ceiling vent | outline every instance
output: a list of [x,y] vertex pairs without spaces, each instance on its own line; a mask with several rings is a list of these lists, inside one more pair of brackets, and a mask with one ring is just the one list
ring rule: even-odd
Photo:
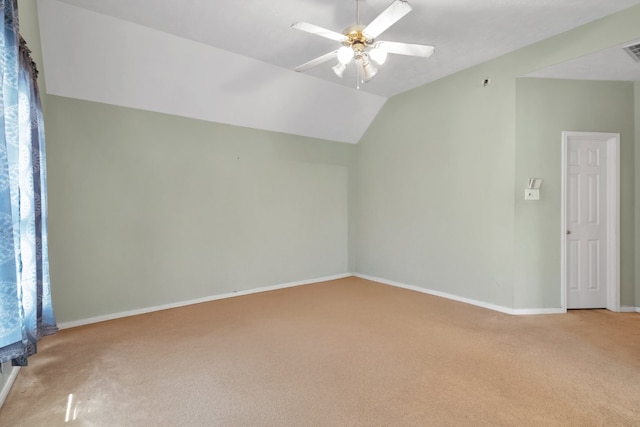
[[625,47],[624,49],[636,62],[640,62],[640,43],[636,43],[636,44]]

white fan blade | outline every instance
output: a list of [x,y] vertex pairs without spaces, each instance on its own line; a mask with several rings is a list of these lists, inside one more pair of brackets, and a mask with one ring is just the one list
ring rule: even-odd
[[320,27],[316,25],[304,22],[299,22],[292,24],[292,28],[293,28],[323,37],[333,40],[337,41],[342,42],[348,39],[345,35]]
[[411,44],[405,43],[384,41],[380,41],[374,45],[388,53],[407,55],[423,57],[428,58],[433,54],[435,50],[434,46],[427,45]]
[[362,32],[370,39],[374,39],[412,10],[412,8],[406,0],[395,0],[392,4],[373,20]]
[[321,64],[330,60],[337,57],[337,50],[336,50],[311,60],[303,64],[296,67],[294,71],[300,72],[305,71],[311,68]]

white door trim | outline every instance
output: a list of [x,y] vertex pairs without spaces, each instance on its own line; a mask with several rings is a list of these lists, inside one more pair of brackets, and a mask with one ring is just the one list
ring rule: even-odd
[[567,228],[566,219],[566,190],[568,169],[567,164],[567,140],[572,137],[606,139],[607,153],[607,285],[607,310],[620,312],[620,168],[620,133],[562,131],[562,136],[561,195],[561,299],[562,309],[566,311],[567,307],[567,285],[566,232]]

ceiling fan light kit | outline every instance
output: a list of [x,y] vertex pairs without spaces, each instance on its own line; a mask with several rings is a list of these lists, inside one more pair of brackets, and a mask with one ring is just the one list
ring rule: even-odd
[[387,58],[387,54],[388,52],[383,49],[378,45],[380,44],[376,44],[369,52],[369,56],[372,57],[370,58],[380,65],[384,64]]
[[342,78],[348,65],[353,61],[356,65],[357,79],[357,89],[359,84],[371,80],[379,70],[369,61],[372,60],[380,66],[384,64],[389,53],[428,58],[436,51],[434,46],[374,40],[381,34],[412,10],[407,0],[394,0],[388,7],[366,26],[359,24],[359,0],[356,0],[356,24],[349,27],[341,34],[315,25],[304,22],[293,23],[292,28],[340,42],[342,46],[338,49],[311,60],[295,68],[297,72],[302,72],[333,59],[337,59],[338,63],[331,68],[338,77]]
[[344,46],[337,50],[337,58],[340,63],[344,65],[348,64],[354,56],[354,50],[347,46]]
[[338,64],[337,64],[332,67],[332,69],[337,76],[341,78],[342,78],[346,69],[346,64],[342,62],[338,62]]

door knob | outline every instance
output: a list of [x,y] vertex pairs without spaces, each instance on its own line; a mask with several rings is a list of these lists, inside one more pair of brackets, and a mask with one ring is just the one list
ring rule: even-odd
[[569,231],[568,229],[566,232],[567,235],[570,235],[571,233],[570,229]]

